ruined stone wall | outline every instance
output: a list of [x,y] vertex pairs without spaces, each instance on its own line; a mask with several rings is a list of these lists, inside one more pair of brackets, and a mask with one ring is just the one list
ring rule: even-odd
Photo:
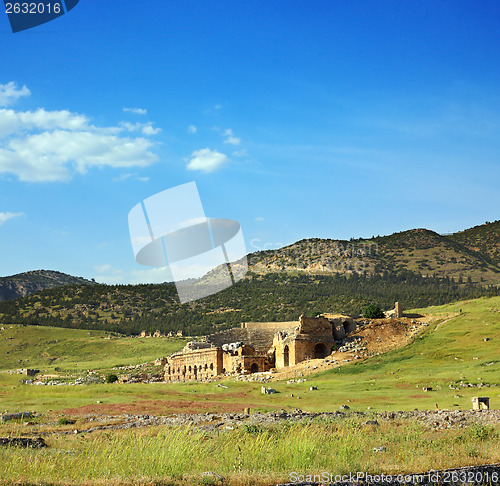
[[300,325],[298,329],[292,332],[281,332],[276,334],[274,339],[272,348],[275,353],[276,368],[279,369],[289,366],[293,366],[303,361],[311,359],[320,359],[330,355],[335,345],[335,340],[341,340],[349,333],[353,332],[357,326],[356,322],[349,316],[338,316],[334,318],[328,318],[324,316],[320,316],[315,318],[300,317]]
[[284,321],[282,322],[245,322],[241,324],[241,328],[252,330],[257,329],[274,329],[278,330],[283,329],[290,328],[294,327],[298,325],[298,321]]
[[274,367],[274,362],[270,357],[261,355],[231,355],[227,353],[223,353],[223,372],[228,373],[242,374],[247,373],[262,372],[267,371],[273,367]]
[[273,343],[273,347],[275,356],[275,366],[278,370],[287,366],[292,366],[299,362],[296,358],[295,339],[291,338],[283,340],[278,335]]
[[347,334],[354,332],[357,328],[356,321],[351,317],[346,315],[340,314],[332,314],[326,313],[322,315],[329,320],[332,326],[333,335],[335,340],[339,341],[345,338]]
[[200,381],[212,378],[222,373],[223,367],[223,353],[221,349],[213,347],[214,348],[192,350],[182,354],[174,355],[168,358],[167,362],[164,369],[164,373],[165,381],[183,381],[196,380]]
[[326,335],[332,335],[332,329],[330,321],[326,317],[321,316],[314,318],[308,318],[304,316],[300,316],[299,320],[300,324],[299,334]]

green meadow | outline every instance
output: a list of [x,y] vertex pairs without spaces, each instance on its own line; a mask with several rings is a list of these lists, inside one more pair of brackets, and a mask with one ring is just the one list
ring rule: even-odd
[[[490,396],[490,408],[499,408],[500,401],[498,358],[498,341],[500,337],[500,296],[411,311],[435,315],[436,320],[428,326],[406,347],[356,363],[308,376],[305,383],[271,382],[278,394],[261,395],[261,383],[236,381],[231,378],[209,383],[94,384],[73,386],[39,386],[22,384],[23,376],[6,372],[16,368],[37,367],[47,374],[59,374],[66,379],[94,370],[104,376],[117,366],[144,363],[179,350],[185,342],[181,339],[108,337],[108,333],[40,327],[8,326],[0,333],[0,410],[38,412],[29,424],[10,422],[0,425],[0,436],[14,437],[45,432],[48,448],[40,450],[0,448],[0,484],[91,485],[268,485],[321,474],[343,475],[359,471],[397,475],[434,469],[500,462],[500,426],[473,425],[460,429],[432,430],[410,419],[380,420],[380,427],[361,425],[372,412],[421,409],[470,409],[472,396]],[[63,435],[74,428],[87,429],[85,414],[169,414],[181,412],[241,412],[245,406],[258,411],[299,408],[309,411],[334,411],[344,404],[354,411],[367,411],[366,419],[350,416],[319,421],[311,420],[293,424],[286,422],[271,426],[244,425],[231,430],[222,429],[215,432],[202,432],[189,427],[156,427]],[[449,389],[460,381],[484,386]],[[381,445],[387,449],[382,454],[373,450]],[[75,419],[75,425],[67,425],[66,419]],[[434,388],[429,392],[422,391],[423,386]]]
[[[107,338],[108,332],[8,325],[0,334],[0,353],[1,359],[0,382],[1,409],[12,411],[33,410],[41,413],[91,405],[95,412],[110,404],[139,404],[135,408],[151,413],[175,413],[189,406],[187,411],[233,411],[246,406],[263,411],[299,408],[312,411],[333,411],[344,403],[354,410],[403,410],[444,408],[449,409],[470,409],[472,396],[490,396],[490,408],[498,408],[500,403],[500,388],[492,385],[500,383],[498,343],[500,336],[500,297],[492,297],[411,311],[434,315],[439,319],[424,329],[408,346],[358,363],[350,364],[307,377],[306,383],[288,385],[285,381],[271,384],[280,393],[264,396],[260,392],[261,383],[237,382],[230,378],[212,383],[101,384],[72,386],[37,386],[20,384],[24,376],[7,374],[7,370],[29,367],[39,368],[47,374],[58,373],[64,376],[76,376],[88,370],[97,370],[104,375],[113,371],[113,367],[147,362],[180,349],[185,344],[182,339],[156,338]],[[460,381],[477,385],[483,383],[483,388],[472,387],[449,389]],[[424,393],[422,387],[432,387],[433,391]],[[103,402],[101,408],[96,405],[97,399]],[[309,386],[316,386],[318,390],[310,391]],[[229,388],[218,387],[220,382]]]

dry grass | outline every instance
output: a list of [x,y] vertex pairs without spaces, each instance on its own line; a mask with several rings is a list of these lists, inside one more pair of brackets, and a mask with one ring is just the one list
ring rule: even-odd
[[[49,448],[40,450],[26,450],[10,448],[0,450],[0,483],[41,484],[104,484],[241,485],[256,485],[290,481],[290,473],[343,475],[360,471],[389,474],[412,473],[459,466],[500,462],[499,431],[492,427],[472,426],[463,429],[431,430],[410,420],[382,421],[379,426],[363,426],[357,418],[305,422],[292,424],[287,422],[265,427],[249,425],[234,429],[207,433],[188,427],[177,428],[157,427],[147,429],[92,433],[80,435],[53,435],[47,438]],[[386,452],[374,452],[374,447],[386,446]]]

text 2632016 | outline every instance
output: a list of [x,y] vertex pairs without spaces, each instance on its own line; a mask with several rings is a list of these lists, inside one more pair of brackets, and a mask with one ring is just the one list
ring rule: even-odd
[[5,5],[7,14],[51,14],[53,13],[58,14],[62,12],[62,5],[58,2],[51,3],[35,2],[15,2],[11,3],[6,3]]

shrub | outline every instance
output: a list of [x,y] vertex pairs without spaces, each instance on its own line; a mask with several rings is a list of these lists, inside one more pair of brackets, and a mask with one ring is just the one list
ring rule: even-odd
[[362,313],[363,317],[371,319],[382,318],[384,317],[384,313],[380,308],[378,305],[371,303],[373,304],[370,304],[366,307],[365,308]]
[[117,381],[118,381],[118,376],[115,374],[108,374],[106,377],[106,383],[113,383]]
[[75,420],[68,419],[67,417],[60,417],[58,421],[59,425],[63,425],[74,424],[75,422]]

